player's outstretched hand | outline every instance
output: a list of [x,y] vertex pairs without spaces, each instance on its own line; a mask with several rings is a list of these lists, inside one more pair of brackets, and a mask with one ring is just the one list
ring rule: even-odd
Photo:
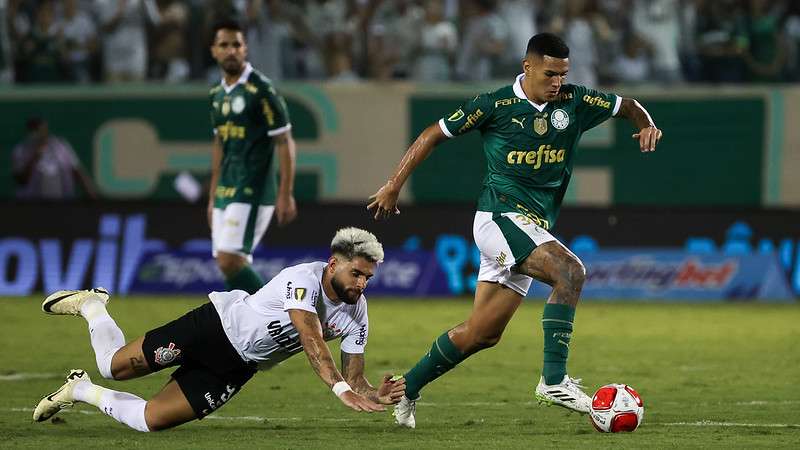
[[400,210],[397,208],[397,204],[399,195],[399,190],[392,181],[387,181],[376,193],[368,198],[373,201],[367,206],[368,211],[375,208],[374,220],[387,219],[393,215],[400,214]]
[[656,146],[662,137],[663,134],[661,130],[654,126],[651,126],[640,130],[639,132],[632,135],[632,139],[639,139],[640,149],[641,152],[651,152],[655,151]]
[[281,195],[279,194],[276,200],[275,211],[278,220],[278,224],[282,226],[291,222],[297,217],[297,210],[295,198],[291,194],[287,195]]
[[392,375],[388,374],[384,376],[384,377],[380,386],[377,391],[379,404],[390,405],[399,403],[405,392],[406,385],[405,380],[402,376],[393,377]]
[[365,397],[353,391],[346,391],[339,396],[340,400],[346,405],[355,411],[372,412],[385,411],[385,407],[368,399]]

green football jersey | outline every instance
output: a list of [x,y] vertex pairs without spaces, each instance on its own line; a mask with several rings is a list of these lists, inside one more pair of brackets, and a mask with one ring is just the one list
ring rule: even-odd
[[478,95],[451,114],[440,119],[439,126],[449,138],[477,129],[481,132],[488,168],[477,207],[479,211],[500,212],[518,212],[529,216],[545,229],[550,229],[556,220],[571,176],[581,134],[615,115],[621,105],[621,96],[603,93],[580,85],[563,85],[556,100],[540,105],[528,100],[520,84],[523,75],[519,75],[515,83],[492,92]]
[[231,202],[241,202],[256,205],[274,204],[277,190],[275,173],[271,169],[274,150],[274,136],[284,133],[291,128],[288,114],[284,99],[277,93],[269,79],[255,69],[248,63],[239,80],[232,86],[227,86],[222,82],[210,90],[210,114],[214,134],[221,139],[223,154],[215,197],[215,208],[223,208]]

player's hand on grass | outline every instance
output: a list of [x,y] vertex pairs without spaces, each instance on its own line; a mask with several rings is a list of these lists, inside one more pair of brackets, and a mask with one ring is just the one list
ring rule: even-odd
[[402,376],[392,377],[394,376],[388,374],[383,377],[382,383],[377,390],[378,400],[380,404],[388,405],[397,404],[401,399],[405,392],[406,385],[405,380]]
[[401,214],[397,206],[399,194],[399,190],[392,181],[387,181],[376,193],[368,198],[373,201],[367,206],[368,211],[375,208],[374,220],[387,219],[393,215]]
[[368,412],[372,412],[385,411],[385,407],[368,399],[365,397],[353,391],[346,391],[339,396],[340,400],[346,405],[355,411]]
[[639,140],[640,148],[640,152],[651,152],[655,151],[656,146],[662,137],[663,134],[661,130],[654,126],[641,129],[638,133],[633,134],[631,138]]
[[297,210],[295,198],[291,194],[283,195],[279,194],[276,200],[275,211],[279,225],[284,225],[293,221],[297,216]]

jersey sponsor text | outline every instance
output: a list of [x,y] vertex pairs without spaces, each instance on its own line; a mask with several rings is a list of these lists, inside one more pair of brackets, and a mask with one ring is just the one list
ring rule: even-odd
[[562,163],[565,159],[566,149],[552,149],[550,145],[541,144],[537,150],[524,151],[526,150],[508,152],[506,161],[510,164],[522,164],[533,165],[533,169],[538,169],[544,164]]

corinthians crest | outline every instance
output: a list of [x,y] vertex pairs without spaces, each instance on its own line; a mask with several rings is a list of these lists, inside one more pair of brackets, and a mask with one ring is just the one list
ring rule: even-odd
[[177,348],[174,343],[170,342],[168,347],[160,347],[155,350],[154,354],[154,362],[160,365],[166,366],[175,361],[181,353],[181,350]]
[[541,114],[537,114],[533,122],[533,128],[535,132],[539,135],[543,135],[547,133],[548,129],[548,120],[547,122],[548,113]]

